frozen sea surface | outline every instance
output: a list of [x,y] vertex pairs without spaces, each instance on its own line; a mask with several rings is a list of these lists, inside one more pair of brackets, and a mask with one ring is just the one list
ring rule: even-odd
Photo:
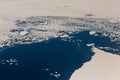
[[120,37],[119,30],[120,22],[118,21],[112,21],[108,19],[100,18],[76,18],[64,17],[42,16],[34,16],[32,17],[21,18],[13,19],[2,19],[1,21],[2,23],[0,29],[0,37],[1,35],[0,40],[1,51],[0,49],[0,78],[3,80],[27,80],[25,79],[32,80],[69,80],[70,77],[75,70],[82,67],[84,63],[85,63],[91,60],[93,55],[95,53],[91,51],[92,47],[87,45],[90,44],[94,44],[94,46],[98,48],[107,52],[110,52],[114,54],[119,56],[120,52]]

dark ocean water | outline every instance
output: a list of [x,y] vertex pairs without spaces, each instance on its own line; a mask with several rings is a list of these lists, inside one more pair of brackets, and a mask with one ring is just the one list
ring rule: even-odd
[[[16,45],[12,47],[7,48],[4,50],[0,52],[0,80],[69,80],[69,79],[71,75],[74,71],[75,70],[82,67],[84,63],[91,60],[94,54],[91,50],[91,47],[86,46],[86,44],[94,43],[97,48],[97,46],[101,46],[103,47],[108,46],[114,48],[119,48],[119,45],[118,45],[114,42],[115,43],[111,42],[109,38],[101,36],[97,36],[89,35],[89,33],[88,31],[84,31],[76,34],[70,35],[73,37],[70,39],[66,39],[67,41],[62,40],[61,38],[51,39],[49,41],[39,42],[41,43],[25,44],[24,45],[22,44]],[[11,61],[10,63],[10,59],[15,59],[17,61]],[[115,52],[110,50],[109,52]],[[99,35],[101,35],[100,33]],[[6,61],[7,60],[9,61]]]

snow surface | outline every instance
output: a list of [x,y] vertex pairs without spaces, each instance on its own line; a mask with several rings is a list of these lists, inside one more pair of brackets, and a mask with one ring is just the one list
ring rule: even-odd
[[110,53],[103,51],[93,46],[93,52],[97,53],[93,56],[93,59],[89,62],[85,63],[83,67],[79,69],[74,72],[69,80],[120,80],[119,73],[120,75],[120,64],[119,60],[120,62],[120,57],[118,55],[114,55]]
[[98,17],[116,17],[116,18],[120,17],[120,10],[119,12],[120,6],[120,0],[0,0],[0,15],[5,17],[5,16],[9,17],[10,16],[15,17],[19,17],[34,16],[32,15],[37,16],[64,16],[79,17],[83,17],[83,16],[88,14],[92,14]]

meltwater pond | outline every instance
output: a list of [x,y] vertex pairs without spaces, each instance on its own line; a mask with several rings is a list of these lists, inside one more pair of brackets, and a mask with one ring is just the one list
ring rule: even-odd
[[[118,50],[120,50],[119,47],[120,49],[119,45],[114,42],[111,42],[109,38],[101,36],[101,35],[102,34],[98,33],[99,36],[90,35],[89,32],[90,31],[84,31],[82,32],[70,35],[72,37],[63,39],[59,38],[50,39],[50,40],[37,43],[27,44],[19,44],[5,49],[0,52],[0,80],[69,80],[69,79],[71,75],[74,71],[75,70],[83,66],[84,63],[91,60],[94,54],[91,50],[92,47],[86,45],[89,44],[94,43],[95,46],[99,48],[100,47],[104,47],[108,46],[112,48],[118,48]],[[107,50],[105,51],[107,51],[115,53],[119,53],[120,51]]]

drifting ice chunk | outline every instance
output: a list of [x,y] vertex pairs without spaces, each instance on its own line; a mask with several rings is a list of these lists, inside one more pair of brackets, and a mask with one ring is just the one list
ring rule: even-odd
[[87,44],[88,47],[96,45],[93,43],[89,44]]
[[59,37],[64,38],[65,38],[70,36],[66,34]]
[[90,31],[89,34],[91,35],[93,35],[97,32],[95,31]]

